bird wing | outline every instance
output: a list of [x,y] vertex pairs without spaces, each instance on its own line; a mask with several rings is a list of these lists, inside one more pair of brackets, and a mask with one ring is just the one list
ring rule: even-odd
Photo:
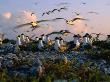
[[54,9],[50,12],[53,12],[59,9]]
[[89,13],[93,14],[91,13],[97,14],[99,13],[95,12],[92,11],[87,13]]
[[44,16],[46,14],[44,13],[41,15]]
[[62,10],[67,10],[67,8],[65,7],[63,7],[58,10],[60,12]]
[[49,36],[53,34],[62,34],[59,32],[54,32],[47,34]]
[[86,20],[88,19],[80,18],[75,18],[71,21],[82,20]]
[[24,26],[31,25],[31,23],[25,23],[27,24],[22,24],[15,27],[14,29],[16,29],[20,28]]
[[76,15],[80,15],[80,13],[74,12]]
[[67,19],[61,18],[54,18],[56,19],[52,19],[52,21],[61,20],[61,19],[65,20]]
[[39,20],[41,21],[37,21],[37,23],[44,22],[53,21],[51,20]]

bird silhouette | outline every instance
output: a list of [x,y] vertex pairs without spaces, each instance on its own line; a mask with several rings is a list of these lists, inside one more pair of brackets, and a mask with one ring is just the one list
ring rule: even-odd
[[81,4],[85,5],[87,3],[83,2]]
[[67,8],[65,7],[63,7],[57,10],[60,12],[62,11],[60,10],[67,10]]
[[62,2],[58,4],[55,5],[59,6],[64,5],[68,5],[70,4],[66,2]]
[[76,15],[80,15],[80,13],[74,12]]
[[62,30],[58,31],[47,34],[47,36],[49,36],[53,34],[59,34],[65,36],[69,35],[67,34],[73,34],[68,30]]
[[59,9],[54,9],[50,11],[46,12],[43,13],[42,16],[46,15],[45,14],[49,15],[50,13],[54,13],[56,11],[61,12],[61,10],[67,10],[67,8],[66,7],[62,7]]
[[44,16],[46,13],[48,15],[52,12],[50,11],[46,12],[41,15]]
[[91,11],[87,13],[94,14],[98,15],[100,13],[97,12]]
[[50,12],[54,13],[52,12],[58,11],[58,9],[54,9]]

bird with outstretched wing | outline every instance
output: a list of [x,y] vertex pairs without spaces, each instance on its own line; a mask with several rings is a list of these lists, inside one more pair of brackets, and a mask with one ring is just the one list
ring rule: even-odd
[[33,27],[32,31],[35,30],[35,29],[40,27],[39,24],[39,23],[44,22],[53,21],[51,20],[39,20],[41,21],[32,22],[19,25],[14,28],[15,29],[21,28],[25,26],[31,26],[32,29]]
[[69,25],[74,25],[74,22],[77,20],[86,20],[88,19],[80,18],[75,18],[71,20],[68,20],[64,18],[56,18],[51,21],[61,20],[65,20],[65,22]]
[[52,12],[58,11],[58,9],[54,9],[50,12],[54,13]]
[[80,15],[80,13],[74,12],[76,15]]
[[97,12],[91,11],[87,13],[94,14],[98,15],[100,13]]
[[49,36],[53,34],[58,34],[66,36],[69,34],[73,34],[68,30],[62,30],[54,32],[53,32],[49,34],[46,35]]
[[86,20],[88,19],[80,18],[75,18],[71,20],[71,21],[75,22],[73,21],[80,20]]
[[67,8],[65,7],[63,7],[57,10],[60,12],[62,11],[60,10],[67,10]]

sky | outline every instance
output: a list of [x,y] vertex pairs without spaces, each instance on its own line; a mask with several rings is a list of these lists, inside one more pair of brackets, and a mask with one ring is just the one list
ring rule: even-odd
[[[91,33],[99,33],[110,34],[110,23],[109,25],[110,17],[110,10],[109,12],[110,6],[110,0],[0,0],[0,31],[1,33],[5,33],[7,38],[15,38],[17,34],[23,33],[28,35],[31,36],[34,34],[35,34],[38,36],[39,36],[43,33],[46,34],[54,31],[58,31],[64,29],[70,30],[70,31],[74,33],[78,33],[82,32],[82,31],[86,33],[86,32]],[[64,21],[61,20],[53,22],[46,22],[41,24],[41,28],[36,29],[34,32],[28,33],[25,31],[30,30],[29,26],[28,26],[15,30],[19,33],[12,32],[14,31],[12,29],[18,25],[26,23],[33,21],[45,19],[51,19],[60,17],[68,19],[70,19],[70,20],[78,16],[73,12],[77,12],[80,13],[80,17],[82,17],[88,19],[88,21],[79,21],[75,22],[75,25],[71,26],[67,25]],[[46,15],[42,16],[42,13],[47,11],[52,10],[55,8],[60,8],[65,6],[66,8],[67,6],[67,10],[63,10],[62,12],[55,12],[49,15]],[[91,11],[99,13],[97,14],[93,13],[89,13],[87,12],[92,12]],[[61,3],[69,3],[67,4],[58,5]],[[36,13],[32,15],[34,16],[31,16],[31,13]],[[87,4],[82,4],[82,3],[86,3]],[[87,26],[84,25],[86,24]]]

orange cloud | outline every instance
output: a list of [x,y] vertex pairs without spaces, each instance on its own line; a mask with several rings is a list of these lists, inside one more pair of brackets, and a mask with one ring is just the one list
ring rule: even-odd
[[10,12],[6,12],[2,14],[4,18],[9,19],[12,17],[12,13]]

